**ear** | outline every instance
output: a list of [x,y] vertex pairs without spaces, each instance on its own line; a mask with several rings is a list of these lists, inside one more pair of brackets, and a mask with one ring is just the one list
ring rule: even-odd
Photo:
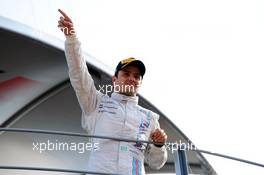
[[114,83],[116,81],[117,77],[116,76],[112,76],[112,83]]
[[142,85],[143,79],[140,80],[140,85]]
[[143,85],[142,84],[142,80],[144,79],[141,79],[139,83],[139,86]]

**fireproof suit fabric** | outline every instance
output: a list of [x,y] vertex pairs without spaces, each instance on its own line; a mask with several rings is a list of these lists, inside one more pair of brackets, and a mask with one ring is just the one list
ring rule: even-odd
[[[76,36],[67,36],[65,43],[65,53],[69,71],[70,80],[76,94],[82,110],[82,126],[90,135],[96,135],[114,137],[137,140],[143,140],[150,141],[150,134],[157,128],[159,128],[159,116],[155,113],[138,105],[138,96],[126,96],[114,92],[110,97],[96,90],[93,80],[87,69],[86,62],[82,53],[81,45]],[[137,142],[135,143],[103,139],[93,138],[91,143],[97,144],[98,148],[91,151],[89,156],[88,169],[89,171],[120,174],[131,175],[145,175],[144,160],[152,169],[160,169],[165,163],[167,159],[167,152],[165,146],[157,147],[154,145]]]

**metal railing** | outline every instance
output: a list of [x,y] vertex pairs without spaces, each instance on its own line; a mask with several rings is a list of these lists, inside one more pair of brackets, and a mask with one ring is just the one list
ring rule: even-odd
[[[120,138],[103,136],[94,135],[90,135],[86,134],[69,132],[54,131],[40,130],[35,129],[13,128],[0,128],[0,131],[11,132],[17,132],[45,134],[61,135],[68,136],[83,137],[96,138],[103,139],[107,139],[115,141],[120,141],[138,143],[156,144],[159,145],[160,143],[142,140],[136,140]],[[173,152],[174,156],[175,170],[177,175],[188,175],[188,166],[186,154],[186,150],[181,149],[181,147],[177,147],[179,148],[175,148],[176,152]],[[27,170],[49,171],[57,172],[61,172],[80,173],[99,174],[106,175],[106,173],[88,171],[77,170],[65,169],[45,168],[37,167],[29,167],[7,166],[1,166],[0,164],[0,169],[6,169]],[[211,155],[242,162],[245,163],[257,166],[262,167],[264,168],[264,164],[258,163],[251,161],[226,155],[199,149],[191,150],[192,151],[194,151],[202,153]],[[107,173],[109,175],[117,175],[115,174],[111,174]]]
[[55,172],[59,172],[76,173],[91,174],[108,175],[121,175],[119,174],[112,174],[99,172],[87,171],[78,170],[66,169],[49,168],[37,167],[28,167],[20,166],[22,167],[16,166],[0,166],[0,169],[18,170],[25,170],[38,171]]

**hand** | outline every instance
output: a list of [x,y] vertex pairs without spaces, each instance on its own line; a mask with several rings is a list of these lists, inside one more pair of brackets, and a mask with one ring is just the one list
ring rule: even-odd
[[153,141],[154,142],[158,144],[154,144],[155,146],[162,147],[165,143],[167,139],[167,135],[164,131],[163,129],[157,129],[152,133],[151,134],[151,138]]
[[75,31],[74,29],[72,20],[60,9],[57,10],[62,14],[60,15],[62,15],[59,20],[58,22],[58,26],[60,29],[66,36],[75,35]]

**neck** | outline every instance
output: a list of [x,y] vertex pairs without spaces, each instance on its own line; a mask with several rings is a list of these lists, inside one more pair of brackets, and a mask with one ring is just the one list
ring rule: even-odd
[[120,92],[116,92],[119,94],[127,96],[134,97],[136,96],[136,93],[132,93]]

